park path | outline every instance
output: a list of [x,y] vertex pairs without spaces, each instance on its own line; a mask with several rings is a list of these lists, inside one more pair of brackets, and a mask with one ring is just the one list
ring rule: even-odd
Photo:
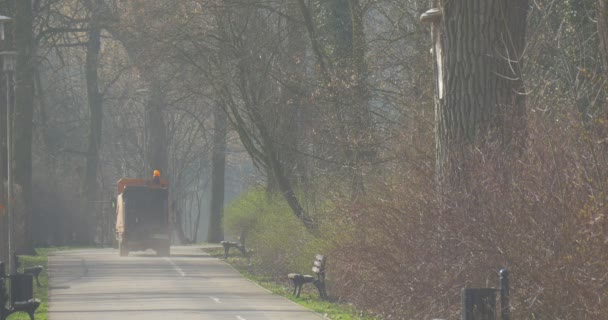
[[273,294],[244,278],[228,264],[204,253],[200,247],[173,247],[171,257],[157,257],[151,252],[135,252],[126,257],[119,257],[116,249],[88,249],[56,252],[49,256],[49,320],[100,320],[104,319],[155,320],[177,319],[181,320],[200,319],[222,319],[239,320],[286,319],[319,320],[323,317],[284,298]]

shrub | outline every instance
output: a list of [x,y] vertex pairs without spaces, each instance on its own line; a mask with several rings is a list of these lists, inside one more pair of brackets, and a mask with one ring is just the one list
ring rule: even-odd
[[323,252],[320,243],[324,243],[313,236],[293,214],[286,202],[278,195],[269,195],[261,189],[254,189],[247,192],[233,202],[227,207],[225,215],[225,226],[228,234],[235,235],[243,233],[247,234],[247,247],[255,252],[253,256],[253,266],[258,271],[278,279],[285,279],[287,272],[302,272],[309,271],[315,253]]

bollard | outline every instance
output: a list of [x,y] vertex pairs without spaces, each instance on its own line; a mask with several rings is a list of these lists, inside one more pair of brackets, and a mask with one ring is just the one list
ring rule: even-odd
[[16,274],[10,276],[11,284],[11,305],[15,305],[15,303],[20,302],[24,302],[28,301],[33,298],[33,276],[28,274]]
[[0,320],[4,320],[8,315],[6,313],[6,309],[5,309],[8,298],[7,291],[6,293],[5,278],[5,266],[4,262],[0,261]]
[[496,290],[491,288],[466,288],[462,290],[462,320],[496,320]]
[[501,320],[511,320],[510,309],[509,294],[510,289],[509,285],[509,273],[507,269],[503,269],[499,271],[500,277],[500,296],[501,316]]

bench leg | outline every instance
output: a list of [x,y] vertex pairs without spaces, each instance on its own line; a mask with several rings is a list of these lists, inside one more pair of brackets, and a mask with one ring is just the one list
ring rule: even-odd
[[302,290],[303,284],[304,283],[299,283],[297,287],[298,290],[297,291],[296,297],[299,298]]
[[228,246],[224,246],[224,254],[223,258],[226,259],[228,258],[229,251],[229,247]]
[[294,287],[292,296],[293,295],[295,296],[297,293],[298,284],[296,280],[297,279],[292,279],[292,280]]
[[27,312],[30,318],[30,320],[35,320],[34,315],[35,311],[33,310]]
[[318,290],[320,295],[321,299],[325,300],[327,299],[327,295],[324,281],[318,280],[318,279],[313,282],[313,283]]

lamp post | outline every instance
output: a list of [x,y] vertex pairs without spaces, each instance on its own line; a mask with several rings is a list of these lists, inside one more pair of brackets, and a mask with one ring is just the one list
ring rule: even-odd
[[5,16],[0,15],[0,40],[5,40],[5,23],[7,23],[13,20],[12,18]]
[[[3,239],[0,239],[0,244],[2,244],[3,248],[0,248],[0,260],[3,258],[9,258],[9,263],[11,258],[10,249],[10,239],[9,242],[8,248],[4,247],[4,243],[3,243],[6,238],[4,238],[10,229],[8,225],[9,200],[9,196],[7,191],[5,210],[7,214],[7,218],[6,225],[0,227],[0,235]],[[5,34],[6,29],[5,24],[13,20],[12,18],[6,16],[0,15],[0,39],[4,48],[8,47],[7,41],[3,41],[6,39]],[[4,194],[4,179],[0,172],[0,191]],[[9,161],[8,154],[7,154],[7,163],[1,165],[0,170],[4,171],[4,165],[8,165]],[[7,136],[7,153],[8,153],[8,141],[9,141]],[[7,106],[7,120],[8,118],[8,104]],[[7,132],[8,130],[9,124],[7,121]],[[2,127],[0,124],[0,128]]]
[[6,76],[7,118],[7,164],[8,168],[7,173],[7,203],[8,245],[9,273],[11,275],[16,272],[15,263],[13,255],[14,248],[13,225],[13,196],[12,165],[12,124],[11,117],[13,109],[13,77],[16,61],[16,52],[10,51],[0,52],[2,58],[3,70]]

